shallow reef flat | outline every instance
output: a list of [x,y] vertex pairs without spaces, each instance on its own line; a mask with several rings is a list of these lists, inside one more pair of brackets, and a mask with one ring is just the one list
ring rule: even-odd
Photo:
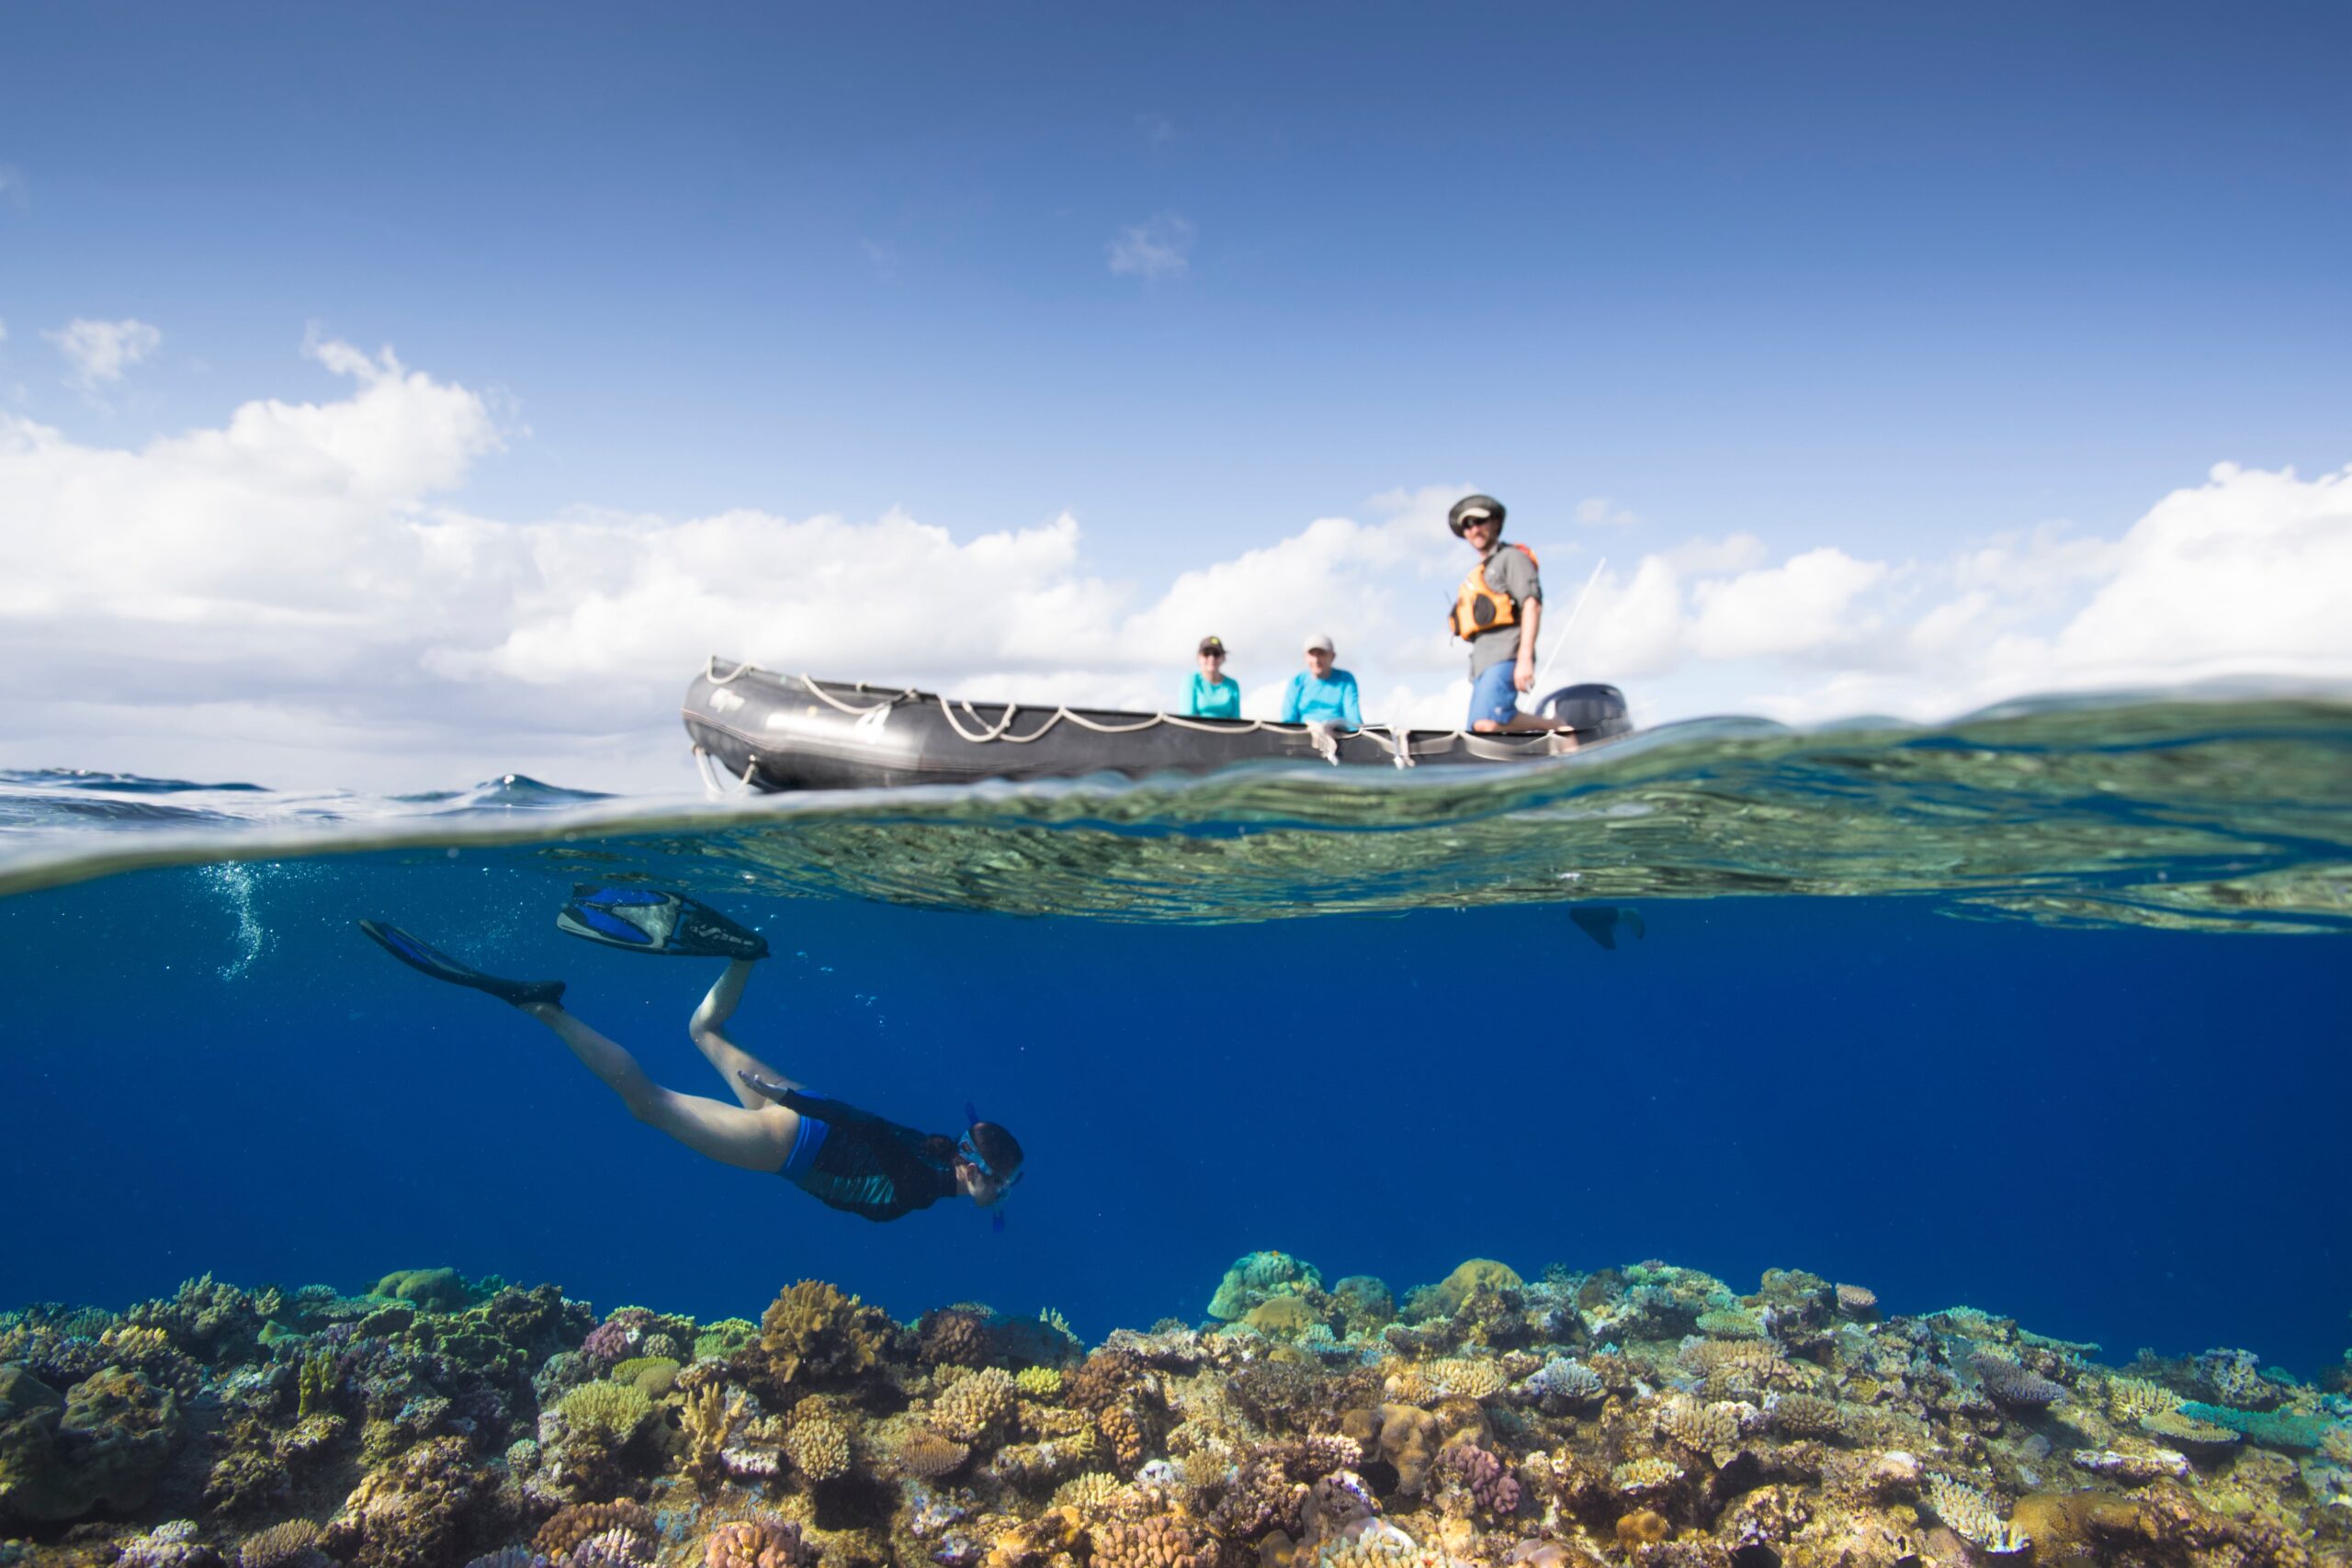
[[1333,1279],[1285,1253],[1259,1252],[1235,1262],[1200,1325],[1168,1320],[1086,1348],[1061,1321],[950,1304],[906,1325],[820,1280],[786,1286],[761,1317],[707,1323],[631,1305],[601,1315],[547,1284],[526,1290],[433,1269],[396,1272],[356,1296],[322,1286],[248,1291],[204,1278],[121,1313],[41,1303],[0,1317],[0,1563],[229,1568],[774,1568],[933,1563],[946,1568],[1363,1568],[1492,1564],[1735,1568],[2057,1563],[2352,1565],[2352,1362],[2312,1384],[2235,1349],[2102,1365],[2093,1346],[2053,1340],[1973,1308],[1883,1318],[1867,1288],[1774,1269],[1749,1293],[1662,1262],[1529,1279],[1482,1259],[1397,1298],[1376,1278]]

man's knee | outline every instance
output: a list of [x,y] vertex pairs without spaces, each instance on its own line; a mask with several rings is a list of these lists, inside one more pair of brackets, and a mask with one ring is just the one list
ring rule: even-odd
[[1475,721],[1472,727],[1475,733],[1487,734],[1498,732],[1502,727],[1498,721],[1490,718],[1481,718]]

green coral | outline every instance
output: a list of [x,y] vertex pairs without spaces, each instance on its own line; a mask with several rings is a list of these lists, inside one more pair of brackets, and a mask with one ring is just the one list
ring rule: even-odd
[[394,1271],[381,1278],[371,1293],[381,1298],[407,1303],[429,1311],[454,1311],[466,1306],[469,1295],[465,1283],[455,1269],[444,1267]]
[[1014,1376],[1015,1385],[1020,1393],[1032,1399],[1049,1400],[1058,1395],[1063,1386],[1063,1374],[1057,1369],[1040,1366],[1022,1368]]
[[1280,1251],[1261,1250],[1239,1258],[1226,1272],[1209,1305],[1207,1314],[1223,1322],[1238,1321],[1270,1296],[1300,1294],[1321,1290],[1320,1273],[1310,1265]]
[[650,1399],[659,1399],[671,1392],[682,1365],[676,1359],[660,1356],[641,1356],[626,1359],[614,1366],[608,1381],[635,1386]]
[[726,1359],[738,1353],[757,1341],[759,1335],[758,1325],[744,1318],[729,1317],[714,1322],[695,1335],[692,1341],[693,1356],[695,1360]]
[[2267,1447],[2308,1450],[2320,1449],[2334,1423],[2324,1417],[2285,1411],[2256,1412],[2189,1401],[2182,1405],[2182,1412],[2192,1418],[2229,1428],[2257,1443]]
[[652,1403],[644,1392],[634,1384],[606,1382],[583,1384],[565,1394],[556,1406],[574,1433],[616,1446],[626,1442],[652,1414]]
[[304,1419],[331,1410],[339,1380],[336,1375],[336,1359],[331,1354],[322,1353],[304,1358],[298,1372],[298,1416]]

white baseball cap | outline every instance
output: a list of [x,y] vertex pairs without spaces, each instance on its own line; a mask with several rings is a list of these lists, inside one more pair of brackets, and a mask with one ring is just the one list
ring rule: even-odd
[[1305,651],[1322,651],[1335,654],[1335,646],[1329,633],[1317,633],[1308,638],[1305,646]]

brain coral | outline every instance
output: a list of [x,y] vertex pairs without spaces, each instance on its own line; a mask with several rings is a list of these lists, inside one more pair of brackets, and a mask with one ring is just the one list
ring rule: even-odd
[[774,1518],[722,1524],[706,1539],[703,1558],[705,1568],[804,1568],[818,1562],[818,1554],[806,1544],[797,1523]]
[[845,1296],[829,1282],[805,1279],[783,1290],[763,1316],[760,1341],[771,1376],[779,1386],[805,1379],[841,1379],[850,1377],[879,1363],[894,1327],[886,1314],[863,1304],[858,1296]]
[[1270,1295],[1299,1293],[1320,1289],[1320,1274],[1309,1265],[1279,1251],[1260,1251],[1243,1256],[1227,1269],[1208,1307],[1208,1315],[1226,1322],[1237,1321]]
[[1320,1326],[1320,1321],[1306,1301],[1296,1295],[1269,1296],[1250,1308],[1240,1320],[1250,1327],[1261,1334],[1279,1338],[1294,1338],[1313,1327]]
[[1012,1375],[999,1367],[976,1370],[956,1380],[933,1404],[930,1423],[943,1434],[959,1442],[977,1443],[983,1441],[1014,1412],[1017,1393]]
[[1472,1258],[1456,1267],[1446,1278],[1430,1290],[1419,1303],[1431,1315],[1455,1316],[1474,1293],[1483,1289],[1497,1292],[1521,1290],[1523,1280],[1507,1265],[1495,1260]]
[[1198,1540],[1182,1523],[1163,1514],[1135,1521],[1111,1521],[1091,1531],[1092,1553],[1091,1560],[1095,1568],[1204,1568],[1207,1558],[1200,1552]]

